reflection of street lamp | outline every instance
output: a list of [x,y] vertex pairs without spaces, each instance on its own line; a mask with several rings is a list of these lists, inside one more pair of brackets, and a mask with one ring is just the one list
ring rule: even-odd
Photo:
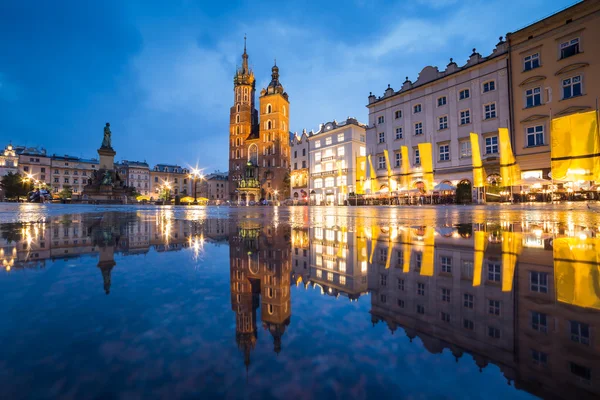
[[167,191],[166,200],[170,202],[170,191],[171,187],[168,181],[166,182],[165,182],[163,186],[165,191]]
[[278,199],[278,191],[276,188],[273,192],[275,196],[275,200],[277,203]]

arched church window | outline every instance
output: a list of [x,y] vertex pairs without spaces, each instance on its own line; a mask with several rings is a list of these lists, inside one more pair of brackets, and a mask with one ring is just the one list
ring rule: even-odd
[[240,123],[240,116],[238,115],[236,115],[236,123]]
[[267,105],[266,113],[268,114],[272,113],[272,105],[270,104]]
[[236,126],[236,134],[238,134],[239,136],[240,132],[240,127],[238,126]]
[[236,141],[236,146],[240,146],[240,138],[237,138]]
[[251,144],[248,151],[248,160],[254,165],[258,165],[258,148],[256,144]]
[[237,107],[237,111],[239,114],[240,110],[240,106],[238,103]]
[[286,108],[287,107],[283,106],[282,111],[284,116],[286,116]]
[[272,129],[272,123],[269,119],[269,121],[267,121],[267,129]]
[[240,150],[238,150],[240,149],[236,150],[236,158],[238,158],[239,160],[240,156]]

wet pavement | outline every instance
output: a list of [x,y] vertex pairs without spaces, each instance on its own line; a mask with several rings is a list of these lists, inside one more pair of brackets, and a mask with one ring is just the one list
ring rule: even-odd
[[600,394],[600,211],[575,203],[562,205],[398,207],[146,207],[0,204],[0,290],[3,296],[0,305],[0,399],[208,398],[287,399],[339,398],[478,399],[531,398],[597,398]]

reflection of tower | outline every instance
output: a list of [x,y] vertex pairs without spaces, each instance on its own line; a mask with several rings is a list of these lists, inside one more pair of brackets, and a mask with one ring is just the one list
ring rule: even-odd
[[107,296],[110,292],[111,280],[111,272],[116,263],[114,260],[114,246],[107,246],[105,247],[100,247],[99,252],[99,261],[97,266],[101,271],[104,283],[104,289]]
[[262,293],[261,319],[265,328],[269,330],[274,339],[274,352],[279,353],[281,349],[281,338],[285,332],[285,328],[290,322],[291,311],[290,296],[290,285],[291,269],[290,254],[289,231],[283,232],[282,228],[267,227],[263,230],[260,243],[263,250],[262,272]]
[[236,340],[239,348],[244,354],[244,361],[247,367],[250,363],[250,354],[256,345],[257,337],[257,327],[256,310],[261,303],[261,318],[264,328],[269,330],[273,337],[274,343],[274,349],[278,354],[281,349],[281,339],[290,320],[291,310],[289,285],[291,271],[289,241],[289,233],[284,232],[284,228],[262,227],[257,224],[248,223],[238,227],[237,233],[230,237],[230,276],[232,309],[236,314]]

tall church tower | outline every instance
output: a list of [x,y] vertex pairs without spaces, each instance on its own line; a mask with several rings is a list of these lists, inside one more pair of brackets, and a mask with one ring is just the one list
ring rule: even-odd
[[264,148],[261,166],[263,173],[260,177],[265,198],[270,199],[284,199],[289,197],[289,183],[289,179],[290,157],[289,114],[289,101],[288,96],[279,80],[279,69],[276,64],[272,68],[272,78],[267,88],[261,90],[260,99],[260,126],[259,130],[260,138]]
[[248,158],[246,140],[254,136],[258,136],[258,115],[255,106],[255,79],[253,71],[249,68],[248,61],[248,55],[246,49],[246,39],[244,36],[244,51],[242,55],[242,65],[237,70],[234,76],[234,104],[230,110],[229,182],[229,186],[233,192],[237,186],[237,182],[243,178],[246,164]]

